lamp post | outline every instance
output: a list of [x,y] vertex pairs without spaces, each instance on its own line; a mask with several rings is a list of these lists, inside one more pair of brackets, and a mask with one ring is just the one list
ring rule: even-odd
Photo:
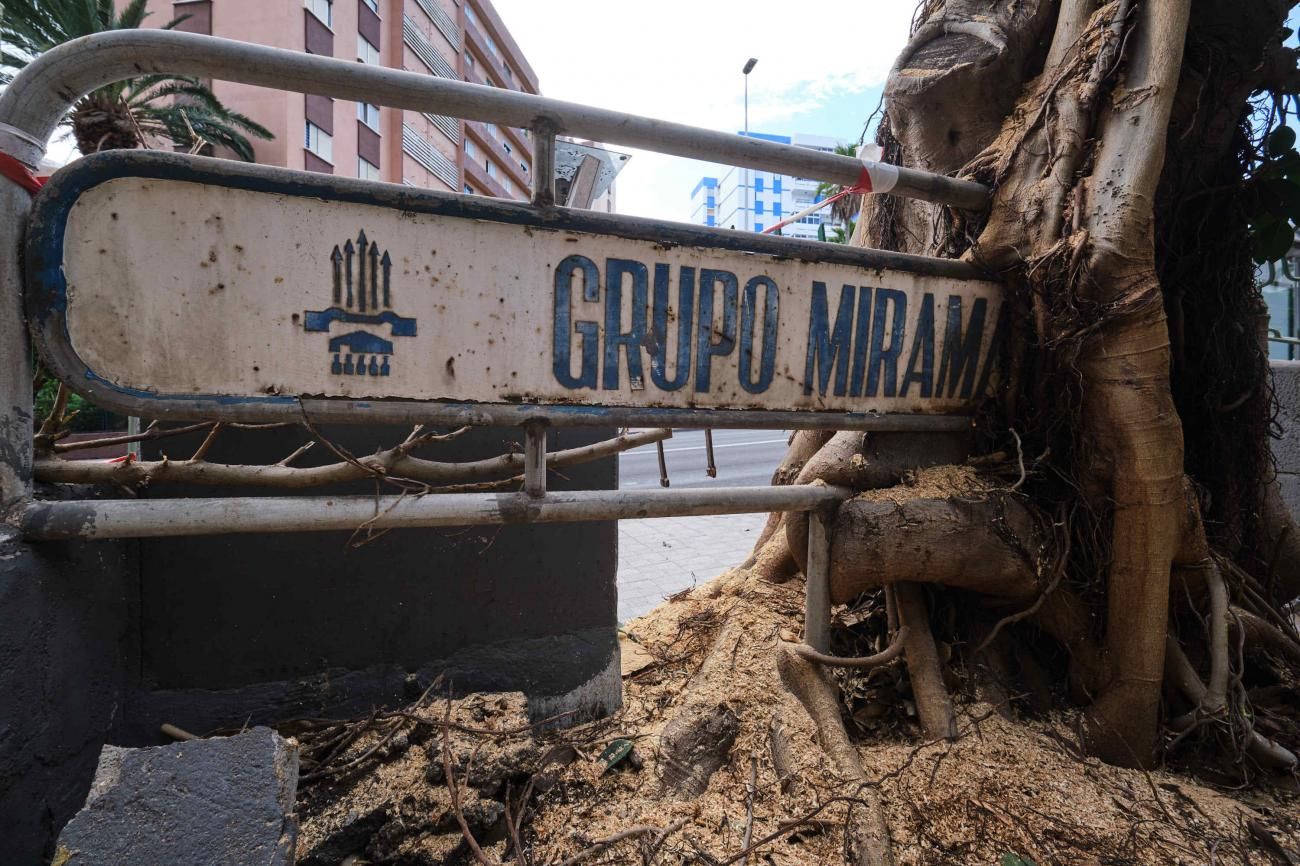
[[[748,76],[758,61],[754,58],[749,58],[743,67],[742,71],[744,80],[744,134],[748,139]],[[751,230],[752,220],[752,208],[749,170],[746,166],[744,170],[745,208],[744,208],[745,230]]]

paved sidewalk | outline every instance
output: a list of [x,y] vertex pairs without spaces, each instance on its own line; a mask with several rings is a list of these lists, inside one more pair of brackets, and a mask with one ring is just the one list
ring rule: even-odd
[[696,517],[679,517],[620,521],[618,556],[618,617],[621,623],[648,612],[667,596],[710,580],[728,568],[740,564],[749,554],[767,519],[767,513]]

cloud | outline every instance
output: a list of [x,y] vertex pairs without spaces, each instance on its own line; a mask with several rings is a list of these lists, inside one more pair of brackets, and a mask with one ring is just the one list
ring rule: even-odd
[[[913,6],[911,2],[868,0],[794,4],[772,0],[624,0],[614,3],[603,0],[493,0],[495,7],[539,76],[543,95],[725,131],[738,131],[744,124],[744,61],[755,56],[759,62],[749,77],[749,120],[751,129],[836,135],[838,130],[799,128],[799,120],[843,99],[880,86],[907,36]],[[620,211],[664,219],[686,220],[691,188],[700,176],[716,171],[710,164],[633,150],[634,156],[617,182]],[[873,105],[843,123],[855,136]]]

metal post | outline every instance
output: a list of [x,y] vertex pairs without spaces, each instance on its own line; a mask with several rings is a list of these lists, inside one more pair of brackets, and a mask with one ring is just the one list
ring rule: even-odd
[[0,511],[6,511],[32,494],[33,430],[33,383],[32,356],[23,305],[23,284],[20,263],[20,250],[32,196],[16,183],[0,177],[0,370],[4,371],[0,378]]
[[524,490],[527,495],[534,498],[544,497],[546,493],[546,448],[547,434],[545,425],[539,422],[533,422],[525,425],[525,447]]
[[834,520],[835,510],[824,506],[812,512],[809,517],[809,533],[806,575],[804,642],[820,653],[829,653],[830,608],[829,577],[831,546],[829,526]]
[[532,170],[533,192],[532,198],[533,204],[539,207],[552,207],[556,204],[555,191],[555,125],[544,120],[538,120],[531,129],[533,136],[533,159]]

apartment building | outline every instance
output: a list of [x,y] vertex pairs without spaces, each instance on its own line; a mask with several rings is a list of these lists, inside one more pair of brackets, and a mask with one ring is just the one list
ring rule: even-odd
[[[224,103],[272,130],[274,141],[254,141],[258,162],[297,169],[515,199],[528,199],[531,182],[531,145],[528,131],[425,113],[215,81],[212,89]],[[177,29],[537,94],[538,79],[489,0],[164,0],[149,0],[149,25],[157,26],[186,15]]]
[[[690,221],[701,225],[759,232],[808,207],[817,200],[817,180],[731,166],[719,177],[703,177],[692,190]],[[816,240],[823,225],[827,234],[844,227],[842,223],[834,221],[828,207],[781,229],[782,235]],[[832,153],[838,143],[834,138],[803,134],[790,136],[750,132],[750,137]]]

